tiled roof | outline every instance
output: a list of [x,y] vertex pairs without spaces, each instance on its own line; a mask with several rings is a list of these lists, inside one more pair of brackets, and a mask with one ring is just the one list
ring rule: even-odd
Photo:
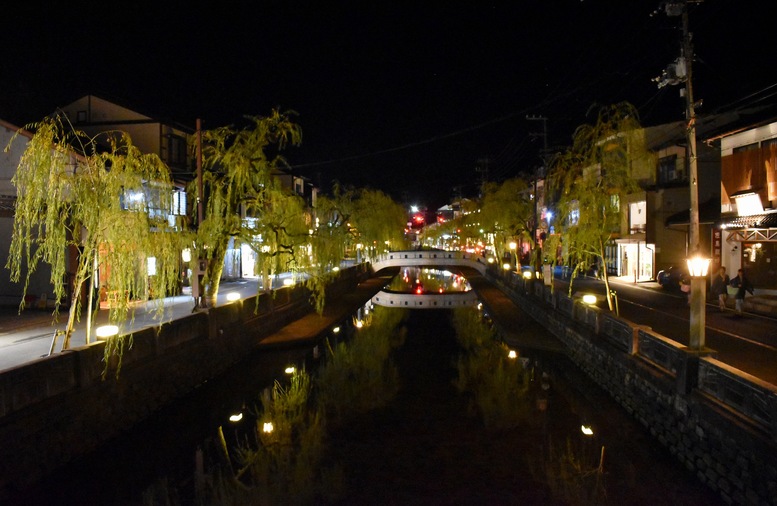
[[722,220],[721,225],[726,228],[777,228],[777,211],[762,214],[746,216],[739,216],[731,218],[727,220]]

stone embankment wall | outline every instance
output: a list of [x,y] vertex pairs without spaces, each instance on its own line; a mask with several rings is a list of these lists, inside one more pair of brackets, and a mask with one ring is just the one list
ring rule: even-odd
[[564,343],[572,360],[608,392],[664,446],[705,484],[717,492],[729,504],[777,505],[777,388],[709,357],[695,353],[684,346],[650,330],[559,293],[551,293],[550,288],[509,274],[490,272],[489,277],[523,309]]
[[[207,380],[217,376],[255,350],[263,339],[312,311],[307,290],[300,286],[284,288],[197,313],[156,328],[150,328],[133,334],[132,347],[124,352],[117,380],[115,375],[117,363],[111,363],[105,380],[104,341],[59,353],[4,372],[0,376],[0,501],[13,490],[23,489],[47,474],[114,437],[146,418],[164,405],[186,394]],[[328,288],[327,297],[335,297],[347,293],[368,274],[363,266],[342,271],[337,281]]]

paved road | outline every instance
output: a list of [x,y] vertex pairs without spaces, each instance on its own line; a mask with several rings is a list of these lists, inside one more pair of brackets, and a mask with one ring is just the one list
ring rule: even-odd
[[[735,317],[732,309],[721,313],[716,303],[706,303],[706,345],[717,352],[717,358],[725,363],[777,386],[777,320],[776,315],[748,313],[741,317]],[[667,293],[655,283],[637,283],[612,280],[612,287],[618,294],[620,315],[633,322],[650,326],[655,331],[685,345],[689,343],[689,310],[686,297],[680,293]],[[583,279],[574,281],[575,294],[588,291],[594,291],[600,294],[604,293],[603,281]],[[559,282],[559,288],[566,291],[568,284]],[[606,302],[600,301],[599,305],[606,308]]]

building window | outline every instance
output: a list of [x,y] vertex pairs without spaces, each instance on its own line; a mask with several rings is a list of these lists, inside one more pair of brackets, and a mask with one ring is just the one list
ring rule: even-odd
[[186,159],[186,143],[183,137],[175,135],[170,135],[168,138],[168,157],[167,161],[170,165],[179,166],[184,166]]
[[641,233],[645,233],[646,229],[646,201],[641,201],[637,202],[629,203],[629,228],[631,234]]
[[761,142],[761,147],[764,148],[769,148],[773,146],[777,146],[777,138],[770,138],[772,139],[768,139]]
[[757,150],[759,147],[758,143],[752,143],[750,144],[733,148],[732,153],[738,153],[750,151]]
[[774,269],[777,264],[777,243],[764,241],[764,242],[742,242],[741,264],[754,287],[759,288],[772,288],[777,285],[777,270]]
[[673,155],[664,157],[659,160],[658,169],[658,184],[666,184],[678,181],[680,180],[680,172],[677,166],[677,155]]
[[187,211],[186,206],[186,195],[185,191],[181,190],[174,190],[172,194],[172,205],[171,214],[179,216],[185,216]]

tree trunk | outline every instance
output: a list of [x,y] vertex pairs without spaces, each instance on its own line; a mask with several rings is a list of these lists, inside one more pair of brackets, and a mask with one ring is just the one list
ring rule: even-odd
[[69,309],[67,325],[66,327],[62,349],[69,349],[71,336],[74,331],[75,323],[78,316],[77,309],[80,304],[81,297],[84,280],[79,276],[77,276],[78,281],[74,282],[73,291],[73,295],[71,300],[71,304]]
[[223,272],[227,241],[219,241],[215,247],[208,266],[207,268],[208,274],[208,282],[205,288],[205,295],[209,302],[215,300],[218,294],[221,276]]

